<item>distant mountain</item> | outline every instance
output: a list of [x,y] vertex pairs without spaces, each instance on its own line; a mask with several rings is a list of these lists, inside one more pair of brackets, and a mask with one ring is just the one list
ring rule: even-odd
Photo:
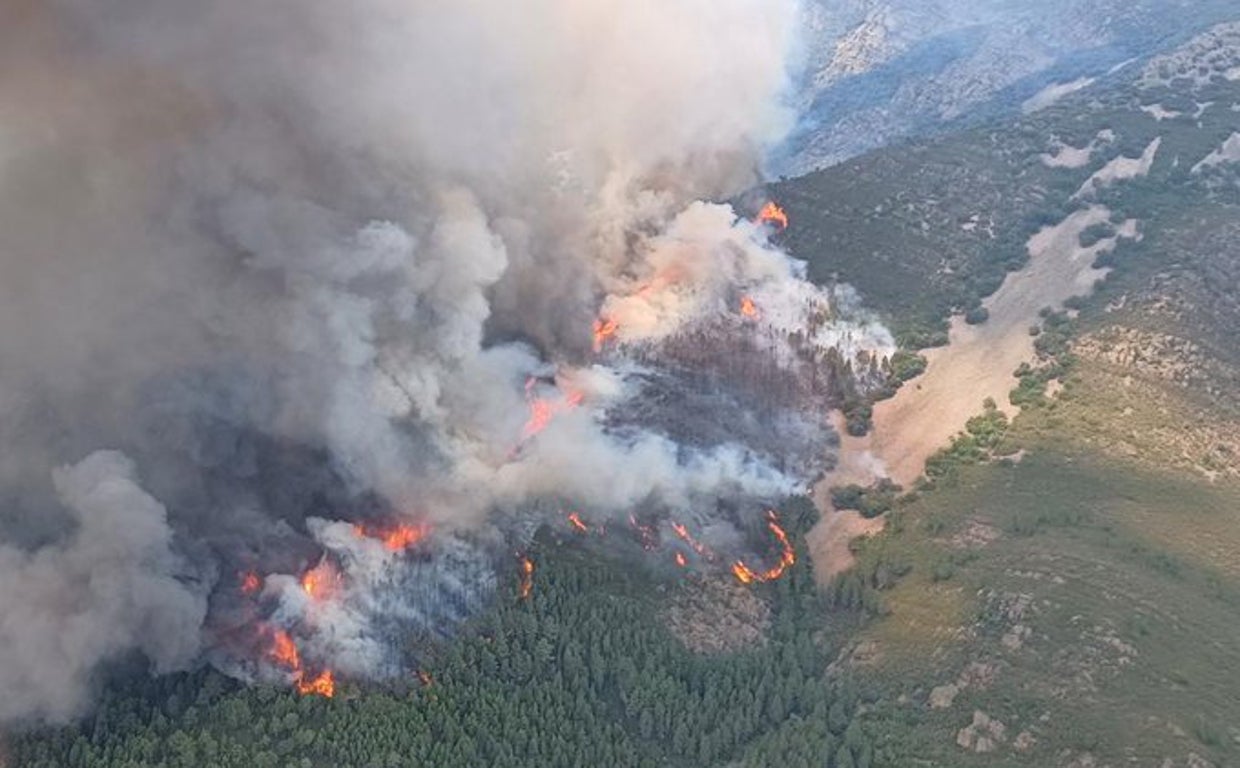
[[964,121],[1047,106],[1062,96],[1182,43],[1187,38],[1220,21],[1240,18],[1240,5],[1231,0],[1017,0],[805,0],[804,69],[796,96],[803,122],[771,163],[774,174],[796,176],[904,138],[930,134]]

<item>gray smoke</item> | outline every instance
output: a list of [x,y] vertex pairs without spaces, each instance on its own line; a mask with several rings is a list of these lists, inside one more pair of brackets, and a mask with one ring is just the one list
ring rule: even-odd
[[6,694],[0,702],[0,720],[37,716],[59,719],[77,714],[87,695],[91,672],[100,663],[137,649],[148,657],[157,672],[179,669],[199,652],[199,629],[206,613],[206,583],[189,572],[186,563],[172,551],[172,536],[164,507],[135,483],[135,465],[120,453],[100,450],[75,465],[55,469],[51,478],[56,492],[76,527],[64,541],[31,552],[0,544],[0,642],[5,659],[0,666],[0,685]]
[[[222,619],[203,633],[203,593],[213,589],[213,614],[239,570],[258,562],[273,573],[262,596],[279,604],[267,618],[303,633],[306,648],[358,675],[391,666],[371,626],[385,610],[433,624],[445,612],[379,600],[373,592],[405,578],[388,553],[360,554],[329,521],[383,518],[427,520],[443,533],[443,563],[469,560],[463,538],[550,495],[619,516],[640,503],[681,510],[728,493],[769,499],[804,485],[738,441],[688,446],[658,428],[612,429],[603,415],[640,391],[624,374],[623,350],[652,346],[734,309],[739,290],[756,296],[773,340],[797,327],[808,313],[831,315],[814,342],[853,352],[890,348],[885,329],[848,318],[752,225],[718,202],[759,181],[761,154],[792,122],[781,101],[796,15],[794,0],[534,0],[463,0],[457,3],[179,0],[23,0],[0,12],[0,350],[0,579],[7,594],[0,643],[0,677],[13,692],[0,719],[68,716],[83,704],[94,666],[127,650],[142,651],[162,670],[189,663],[200,643],[228,645]],[[335,552],[347,579],[339,612],[315,618],[294,603],[295,576],[324,552]],[[528,434],[530,380],[540,397],[577,398],[536,435]],[[442,565],[448,591],[488,588],[488,578]],[[614,339],[597,355],[590,330],[601,311],[620,323]],[[142,518],[132,531],[111,531],[118,514]],[[342,649],[320,644],[318,627],[350,642]],[[134,484],[135,471],[168,511]]]

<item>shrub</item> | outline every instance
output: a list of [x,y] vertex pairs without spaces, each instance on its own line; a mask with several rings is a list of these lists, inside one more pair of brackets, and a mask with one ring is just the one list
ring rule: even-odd
[[1085,228],[1079,235],[1078,238],[1079,243],[1082,248],[1089,248],[1104,240],[1112,238],[1116,235],[1116,229],[1108,222],[1101,222]]
[[925,371],[927,364],[926,358],[921,355],[903,350],[897,350],[890,359],[891,374],[898,382],[905,382],[919,375]]
[[965,322],[971,325],[978,325],[987,321],[989,317],[989,311],[983,307],[979,306],[971,309],[965,314]]

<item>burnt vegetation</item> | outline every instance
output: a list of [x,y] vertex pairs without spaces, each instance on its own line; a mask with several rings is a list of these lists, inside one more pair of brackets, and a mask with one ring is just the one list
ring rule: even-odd
[[[518,580],[459,638],[424,654],[424,667],[409,679],[380,690],[344,685],[335,698],[305,697],[273,686],[244,686],[209,670],[140,682],[132,678],[113,687],[95,715],[80,727],[29,733],[12,744],[16,764],[33,768],[255,768],[411,766],[631,766],[732,764],[867,768],[881,758],[858,713],[864,697],[854,681],[827,673],[835,648],[822,637],[823,619],[834,605],[836,622],[871,603],[871,588],[847,583],[825,596],[817,593],[805,555],[778,581],[756,587],[771,606],[773,619],[765,642],[740,652],[705,657],[684,647],[657,618],[668,591],[682,587],[616,560],[601,558],[570,540],[541,535],[531,555],[538,564],[530,596],[521,599]],[[815,516],[807,501],[787,504],[782,513],[796,546]]]
[[[637,352],[635,361],[650,365],[646,391],[623,418],[660,429],[681,442],[712,445],[740,438],[745,444],[765,449],[771,456],[795,456],[799,462],[818,462],[830,437],[816,415],[836,408],[844,413],[850,434],[864,435],[870,427],[871,401],[893,394],[901,382],[924,370],[924,360],[905,351],[888,358],[862,351],[852,358],[834,346],[823,347],[812,342],[819,325],[830,321],[829,314],[812,317],[808,328],[785,333],[767,329],[766,336],[756,335],[744,327],[717,323],[697,326],[670,339],[655,351]],[[719,413],[719,400],[732,400],[737,421],[720,422],[707,412]],[[795,444],[811,442],[804,450],[795,450]],[[813,478],[819,467],[801,475]]]

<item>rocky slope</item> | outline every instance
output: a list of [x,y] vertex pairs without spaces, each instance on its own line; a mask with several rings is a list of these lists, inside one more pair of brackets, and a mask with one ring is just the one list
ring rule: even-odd
[[1225,0],[1055,0],[1034,4],[1019,0],[806,0],[804,69],[796,97],[804,120],[772,165],[774,174],[792,176],[820,168],[901,139],[931,133],[960,121],[1049,105],[1061,95],[1117,73],[1117,69],[1149,59],[1219,21],[1240,18],[1240,8]]

